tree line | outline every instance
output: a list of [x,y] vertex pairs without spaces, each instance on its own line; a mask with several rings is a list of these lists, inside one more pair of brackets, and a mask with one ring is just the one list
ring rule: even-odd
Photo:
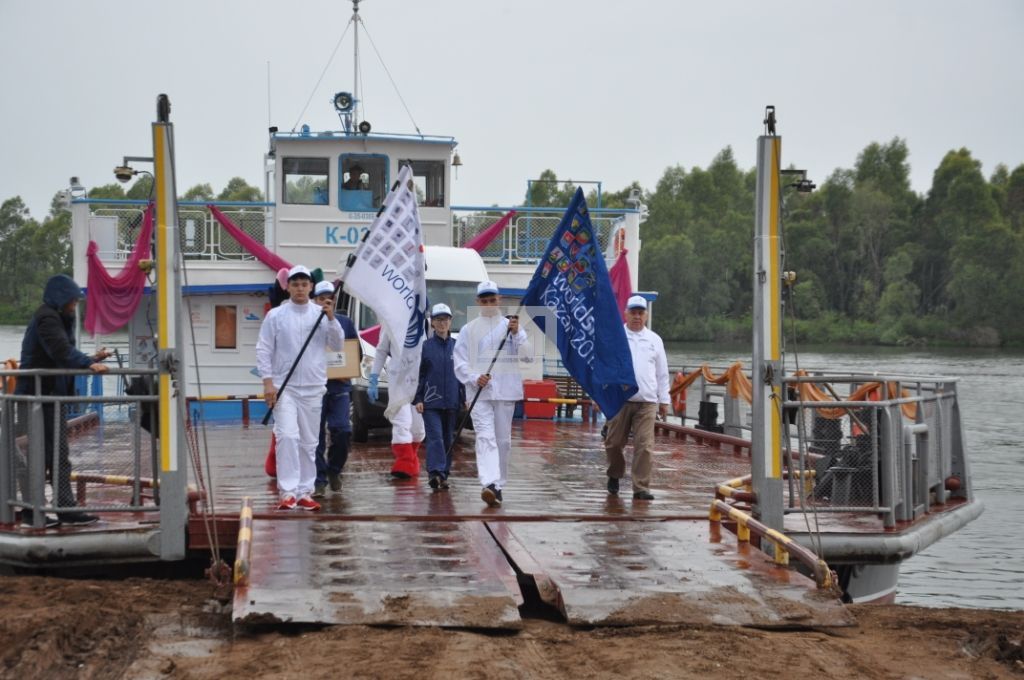
[[[987,179],[967,148],[948,152],[934,172],[930,189],[923,196],[910,189],[908,147],[898,137],[885,144],[871,143],[858,155],[854,168],[834,170],[812,193],[800,193],[787,186],[782,195],[783,268],[797,272],[796,283],[786,291],[786,332],[802,342],[907,345],[1019,345],[1024,339],[1024,168],[999,165]],[[636,184],[602,195],[602,207],[624,207],[632,190],[639,190],[650,214],[641,226],[639,288],[659,292],[653,315],[654,328],[666,339],[692,341],[750,341],[752,317],[752,277],[755,170],[738,168],[730,148],[723,149],[706,168],[667,167],[653,191]],[[59,193],[45,219],[35,220],[18,196],[0,204],[0,323],[24,323],[39,303],[44,282],[54,272],[70,272],[70,215]],[[534,206],[566,206],[576,186],[547,169],[531,187],[527,202]],[[183,200],[262,201],[262,191],[236,177],[217,195],[209,184],[197,184],[179,197]],[[129,189],[117,183],[91,189],[90,198],[146,198],[151,194],[152,178],[142,175]],[[591,191],[587,203],[595,205],[596,193]]]
[[[1011,171],[1001,164],[986,180],[979,162],[964,148],[948,152],[934,172],[931,187],[923,196],[910,189],[908,145],[899,137],[885,144],[871,143],[858,155],[854,168],[834,170],[813,193],[798,193],[783,175],[782,217],[784,269],[796,272],[797,281],[785,294],[786,334],[802,342],[903,345],[1020,345],[1024,334],[1024,163]],[[753,231],[756,170],[741,170],[727,147],[705,168],[668,167],[652,192],[636,184],[602,196],[603,207],[623,207],[632,188],[641,190],[650,215],[641,226],[639,288],[660,293],[653,309],[653,326],[666,340],[750,342],[752,321]],[[570,181],[533,185],[530,197],[532,205],[564,205],[576,187]],[[540,178],[557,180],[549,169]],[[592,191],[587,202],[593,206],[597,195]]]

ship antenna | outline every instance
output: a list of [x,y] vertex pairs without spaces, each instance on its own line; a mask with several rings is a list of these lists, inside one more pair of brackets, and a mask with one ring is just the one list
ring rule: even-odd
[[[335,46],[317,81],[312,90],[304,106],[290,132],[295,132],[312,99],[320,85],[322,81],[349,29],[358,16],[354,14],[352,19],[346,24],[346,27]],[[352,0],[356,5],[361,0]]]
[[[415,130],[421,136],[423,136],[411,113],[390,71],[384,61],[372,38],[369,33],[364,24],[363,28],[370,43],[381,65],[388,77],[393,87]],[[361,0],[352,0],[358,2]]]

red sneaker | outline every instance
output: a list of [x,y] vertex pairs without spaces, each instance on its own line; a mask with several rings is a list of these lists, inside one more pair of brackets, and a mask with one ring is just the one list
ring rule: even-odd
[[288,495],[282,498],[277,508],[279,510],[290,510],[295,508],[297,504],[296,498],[292,495]]
[[309,496],[304,496],[293,504],[304,510],[315,512],[321,510],[321,505]]

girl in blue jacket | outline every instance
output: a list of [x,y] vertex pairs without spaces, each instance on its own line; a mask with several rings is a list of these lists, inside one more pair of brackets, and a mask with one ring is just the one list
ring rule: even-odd
[[452,461],[450,451],[455,433],[457,415],[465,399],[465,389],[455,376],[453,356],[455,341],[450,335],[452,312],[446,304],[440,303],[433,306],[431,313],[431,326],[434,333],[423,343],[418,386],[413,402],[415,409],[423,416],[427,454],[426,464],[429,475],[429,485],[436,491],[449,489],[448,479]]

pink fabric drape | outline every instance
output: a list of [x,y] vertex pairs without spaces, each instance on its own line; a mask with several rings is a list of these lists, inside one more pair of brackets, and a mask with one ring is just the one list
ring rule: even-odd
[[624,310],[628,299],[632,292],[630,271],[627,256],[628,250],[623,248],[620,252],[616,261],[609,271],[611,286],[617,302],[620,314],[625,322]]
[[373,346],[378,346],[381,331],[381,327],[379,324],[370,327],[359,332],[361,338]]
[[217,208],[212,205],[207,205],[213,215],[225,230],[246,250],[271,269],[276,272],[282,268],[290,269],[292,265],[245,233]]
[[139,268],[139,261],[150,258],[152,237],[154,228],[153,208],[150,204],[144,214],[143,223],[131,255],[117,276],[111,276],[102,263],[98,255],[98,245],[90,240],[87,251],[87,265],[88,269],[85,328],[90,334],[109,334],[125,326],[134,314],[142,297],[146,283],[146,273]]
[[463,247],[472,249],[480,253],[498,237],[508,224],[512,217],[516,215],[516,211],[512,210],[485,230],[481,232],[465,243]]

